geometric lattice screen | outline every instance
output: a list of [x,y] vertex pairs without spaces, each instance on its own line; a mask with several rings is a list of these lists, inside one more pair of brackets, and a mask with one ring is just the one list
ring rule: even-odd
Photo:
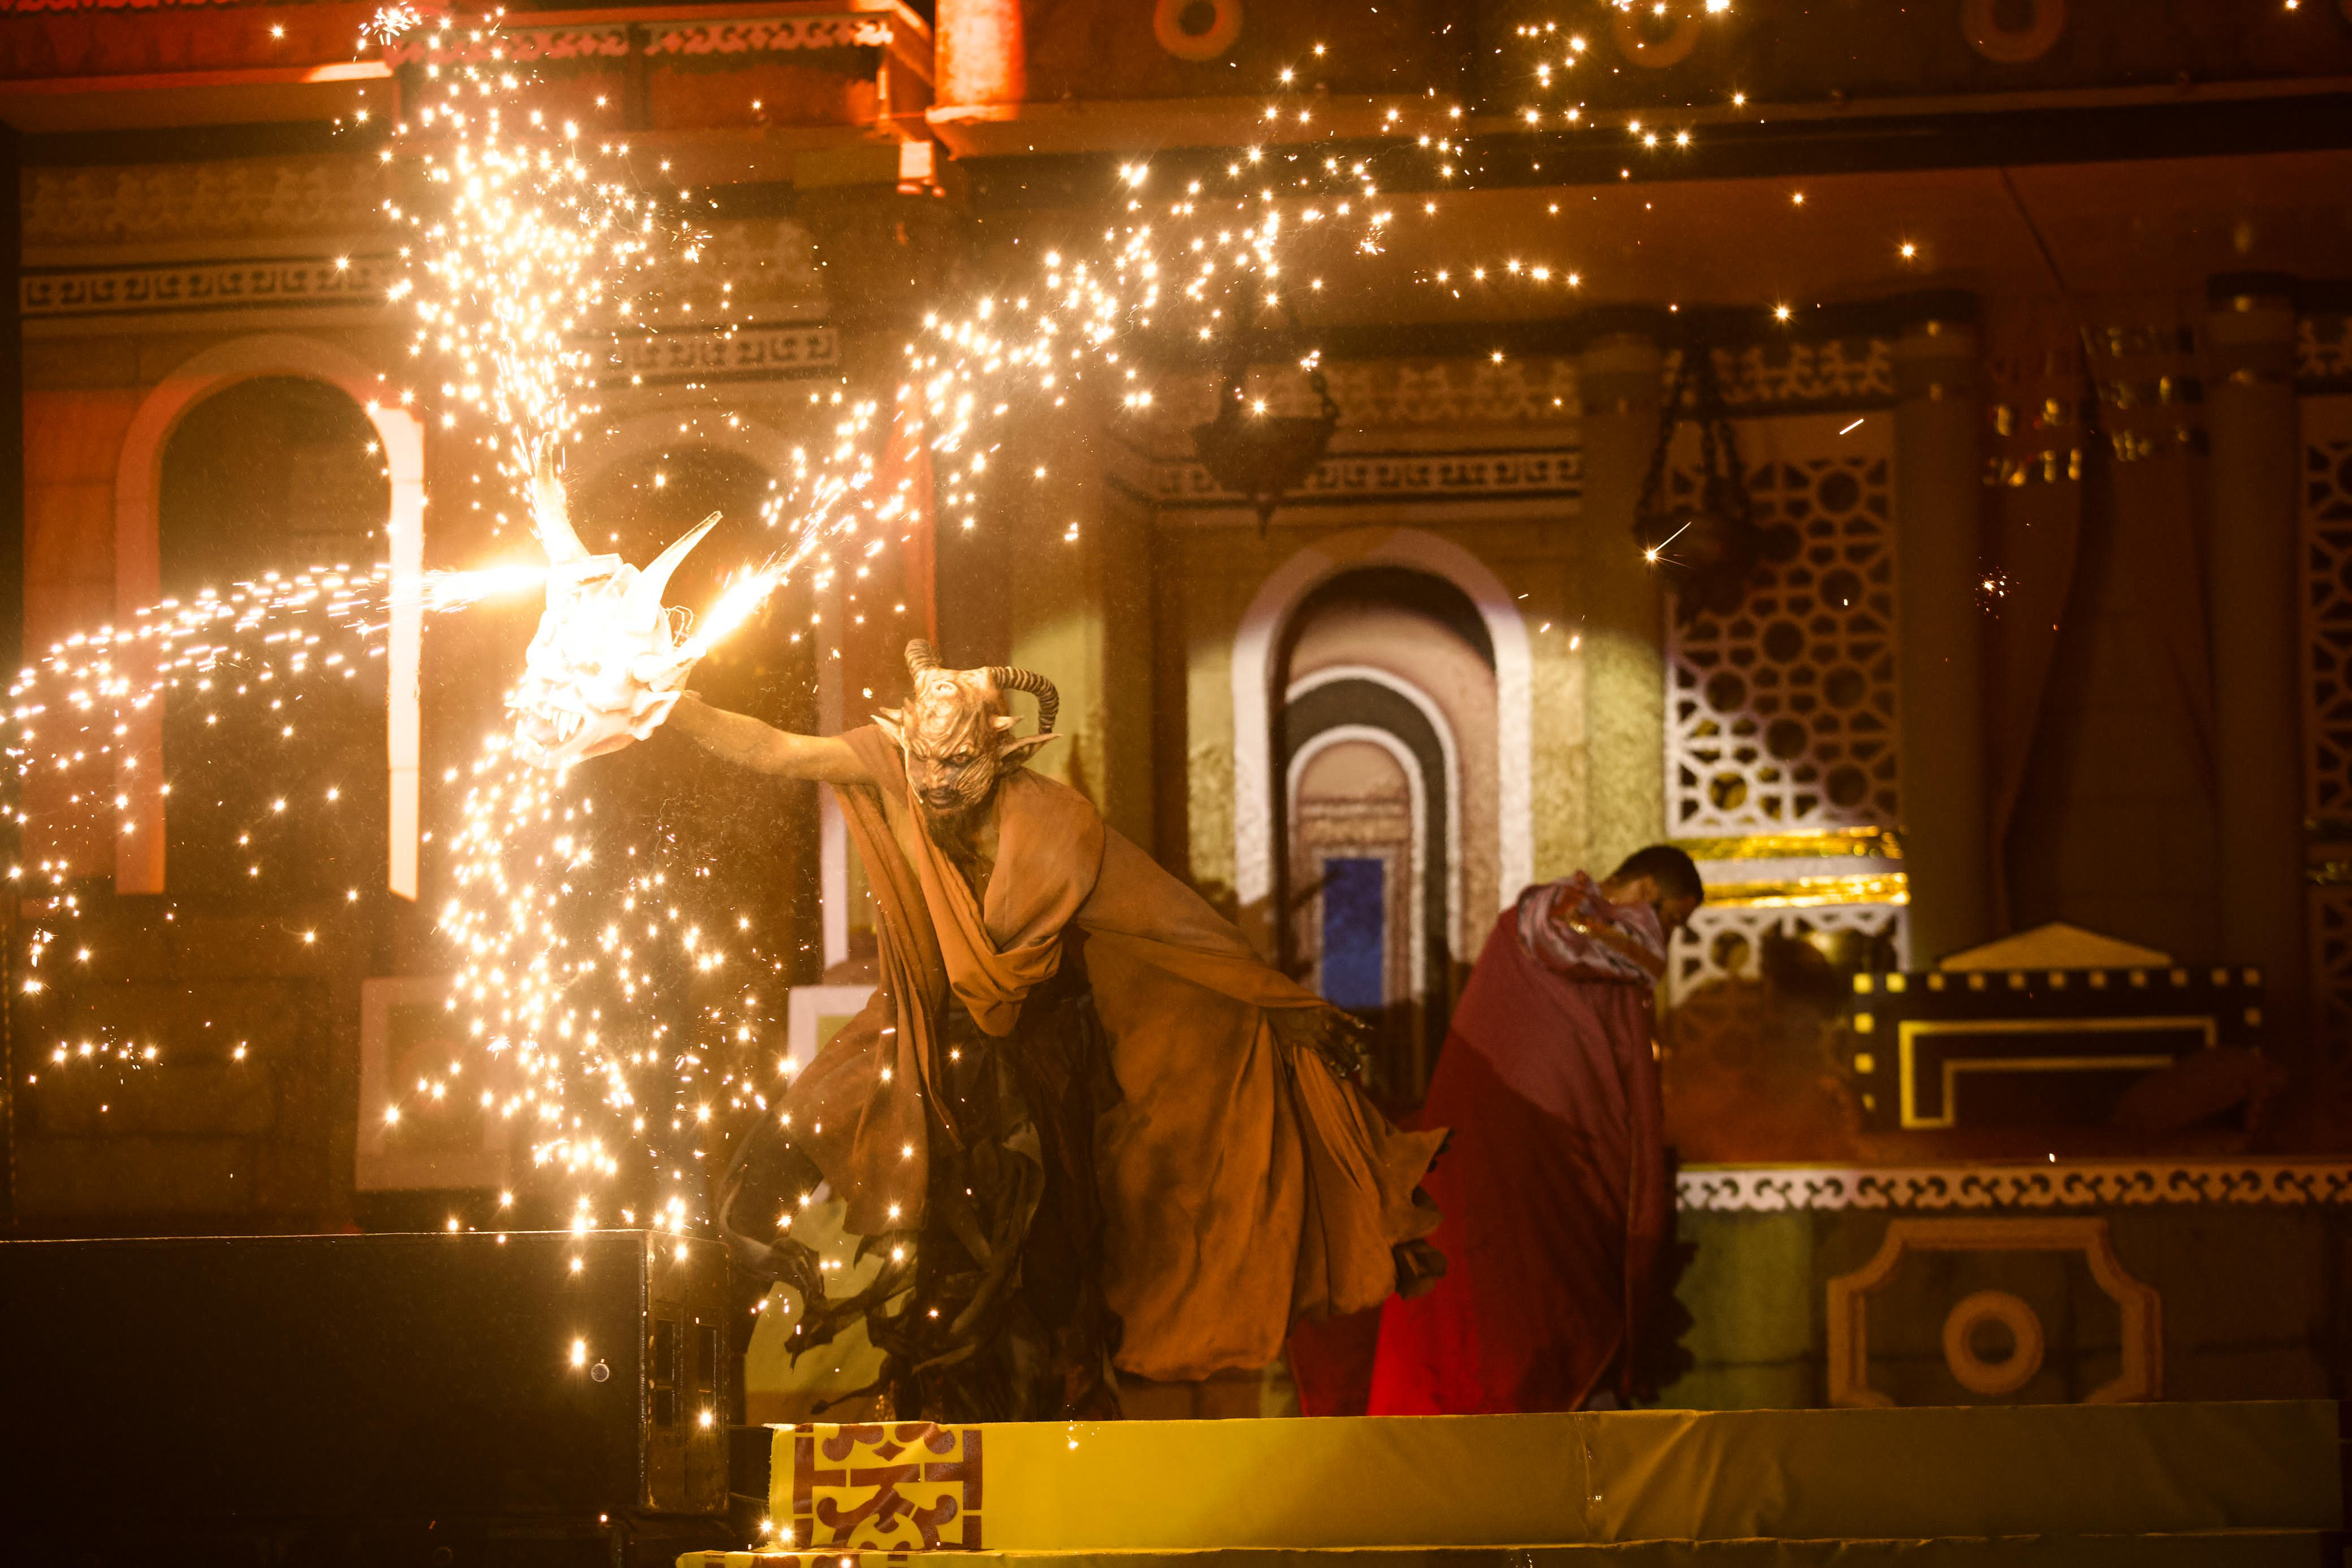
[[[1678,838],[1731,836],[1856,826],[1896,826],[1899,821],[1895,578],[1889,416],[1880,413],[1843,436],[1848,418],[1799,415],[1736,421],[1756,521],[1769,532],[1785,525],[1788,554],[1759,566],[1738,612],[1671,626],[1667,640],[1666,779],[1669,835]],[[1674,486],[1684,496],[1695,487],[1689,470],[1677,464]]]
[[2305,434],[2303,482],[2303,592],[2305,649],[2306,815],[2321,821],[2352,819],[2352,430],[2327,434],[2328,424],[2351,423],[2337,407],[2352,399],[2305,399]]
[[1702,905],[1671,945],[1666,986],[1668,1002],[1675,1005],[1708,982],[1754,975],[1764,938],[1769,936],[1812,939],[1829,947],[1833,960],[1844,968],[1887,969],[1907,967],[1907,909],[1901,904],[1853,903],[1790,907]]
[[[2334,861],[2352,860],[2352,397],[2306,397],[2301,401],[2303,436],[2301,574],[2305,687],[2305,815],[2316,825],[2322,854]],[[2352,888],[2338,885],[2311,889],[2307,915],[2320,1039],[2338,1061],[2352,1052]]]

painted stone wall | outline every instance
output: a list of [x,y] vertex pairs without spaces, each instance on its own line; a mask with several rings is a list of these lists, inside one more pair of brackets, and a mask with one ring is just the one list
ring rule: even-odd
[[[1969,1227],[1968,1249],[1910,1249],[1864,1301],[1861,1372],[1869,1387],[1897,1405],[2079,1402],[2126,1373],[2123,1306],[2081,1248],[2046,1246],[2053,1226],[2100,1221],[2123,1280],[2152,1291],[2158,1328],[2149,1365],[2163,1399],[2336,1397],[2352,1375],[2347,1244],[2352,1241],[2352,1167],[2258,1161],[2230,1166],[2098,1164],[1884,1172],[1690,1166],[1681,1174],[1680,1239],[1694,1250],[1677,1295],[1695,1322],[1682,1342],[1696,1364],[1659,1397],[1665,1407],[1813,1407],[1834,1402],[1832,1281],[1869,1270],[1896,1221]],[[2016,1333],[1975,1326],[1949,1351],[1955,1317],[1968,1328],[1987,1291],[2015,1299],[2018,1323],[2041,1343],[2015,1387],[1989,1395],[1963,1384],[1953,1362],[1984,1383],[1981,1363],[2019,1377]]]

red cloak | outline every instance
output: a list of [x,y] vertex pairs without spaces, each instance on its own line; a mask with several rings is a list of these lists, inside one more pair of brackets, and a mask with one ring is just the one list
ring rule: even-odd
[[1631,1371],[1671,1223],[1648,962],[1663,960],[1664,937],[1650,909],[1607,904],[1583,876],[1531,891],[1496,925],[1458,1005],[1419,1124],[1452,1127],[1454,1138],[1423,1184],[1443,1218],[1432,1239],[1447,1259],[1447,1272],[1426,1296],[1383,1303],[1370,1393],[1370,1414],[1477,1413],[1578,1409],[1609,1380],[1622,1397],[1632,1392]]

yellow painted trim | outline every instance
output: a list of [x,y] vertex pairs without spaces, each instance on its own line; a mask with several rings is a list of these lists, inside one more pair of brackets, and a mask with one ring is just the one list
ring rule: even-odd
[[2114,1251],[2107,1222],[2103,1217],[2035,1217],[1895,1220],[1890,1223],[1880,1249],[1862,1268],[1827,1281],[1827,1395],[1832,1407],[1892,1407],[1893,1398],[1871,1385],[1868,1375],[1867,1298],[1892,1278],[1907,1251],[2081,1251],[2098,1288],[2119,1305],[2121,1327],[2119,1375],[2086,1395],[2084,1404],[2148,1401],[2160,1397],[2162,1376],[2161,1301],[2155,1289],[2126,1273]]
[[1944,1061],[1940,1076],[1946,1113],[1933,1120],[1917,1114],[1915,1040],[1921,1036],[1942,1034],[2089,1034],[2139,1033],[2167,1029],[2194,1029],[2200,1031],[2207,1050],[2218,1044],[2217,1025],[2210,1016],[2063,1019],[1904,1020],[1898,1026],[1898,1061],[1901,1125],[1907,1130],[1948,1128],[1954,1125],[1954,1103],[1958,1072],[1997,1070],[2046,1071],[2124,1068],[2162,1069],[2176,1060],[2171,1055],[2084,1057],[1986,1058]]
[[1851,828],[1725,837],[1675,839],[1670,841],[1696,860],[1794,859],[1844,855],[1902,859],[1899,837],[1892,831],[1879,828]]
[[1714,883],[1706,887],[1707,908],[1778,908],[1864,904],[1897,905],[1908,904],[1907,878],[1903,873],[1841,877],[1819,877],[1740,883]]

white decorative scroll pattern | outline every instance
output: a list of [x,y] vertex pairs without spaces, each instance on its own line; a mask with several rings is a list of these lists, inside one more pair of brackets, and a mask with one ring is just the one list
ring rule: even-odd
[[1677,1204],[1683,1210],[1710,1212],[1776,1212],[1858,1209],[1919,1210],[2137,1207],[2168,1204],[2319,1205],[2352,1203],[2352,1161],[2242,1160],[2087,1162],[2013,1166],[1884,1167],[1686,1167],[1677,1174]]
[[[1757,523],[1785,544],[1783,558],[1759,566],[1741,609],[1728,617],[1704,615],[1675,624],[1668,636],[1666,760],[1669,833],[1676,838],[1739,835],[1835,827],[1895,826],[1899,822],[1895,655],[1895,564],[1891,515],[1891,444],[1885,418],[1842,436],[1836,416],[1805,415],[1738,422]],[[1695,487],[1692,474],[1678,466],[1674,479],[1679,493]]]
[[1871,956],[1841,964],[1844,968],[1898,969],[1907,967],[1908,944],[1907,908],[1898,904],[1856,902],[1801,905],[1703,905],[1670,943],[1666,988],[1668,1005],[1676,1006],[1712,982],[1756,976],[1758,953],[1767,936],[1811,938],[1834,947],[1849,942]]

